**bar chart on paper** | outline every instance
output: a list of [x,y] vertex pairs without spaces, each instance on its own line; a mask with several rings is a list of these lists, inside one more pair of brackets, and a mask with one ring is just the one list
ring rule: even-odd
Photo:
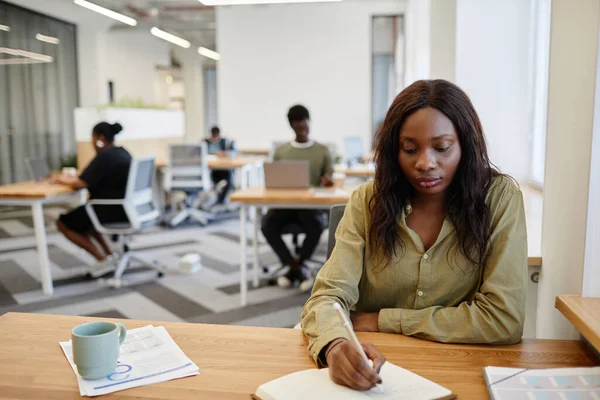
[[600,367],[588,368],[530,370],[513,368],[485,367],[484,375],[492,400],[600,400]]

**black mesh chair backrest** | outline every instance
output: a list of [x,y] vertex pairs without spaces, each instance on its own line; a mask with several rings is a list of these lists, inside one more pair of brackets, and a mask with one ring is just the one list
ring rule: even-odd
[[332,252],[335,245],[335,233],[340,222],[344,214],[345,208],[345,203],[340,205],[335,205],[331,207],[329,217],[329,234],[328,241],[327,258],[329,258]]

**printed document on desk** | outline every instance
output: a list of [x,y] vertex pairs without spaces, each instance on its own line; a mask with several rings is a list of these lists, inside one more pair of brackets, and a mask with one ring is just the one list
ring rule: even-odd
[[531,370],[518,368],[484,367],[484,377],[492,400],[596,400],[600,400],[600,367],[580,368],[543,369]]
[[196,364],[191,361],[176,344],[164,327],[155,327],[150,325],[142,328],[128,330],[125,342],[121,345],[119,360],[116,370],[106,378],[95,380],[86,380],[80,377],[73,360],[71,340],[59,343],[77,377],[81,396],[97,396],[127,389],[166,381],[199,374],[199,369]]

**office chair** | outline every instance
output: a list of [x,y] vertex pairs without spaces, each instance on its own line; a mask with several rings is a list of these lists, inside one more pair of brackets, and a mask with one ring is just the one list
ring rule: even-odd
[[327,254],[327,260],[331,256],[333,249],[335,245],[335,233],[340,222],[344,214],[345,209],[346,205],[342,204],[340,205],[335,205],[330,208],[329,219],[328,245]]
[[288,142],[286,141],[273,141],[267,159],[269,162],[273,161],[275,151],[277,147],[286,143]]
[[[299,238],[300,235],[305,233],[300,225],[295,223],[291,223],[283,227],[281,235],[292,235],[292,243],[293,247],[292,252],[293,256],[299,256],[301,245]],[[263,272],[268,275],[267,280],[271,281],[283,273],[289,267],[281,265],[276,268],[271,272],[269,266],[263,267]],[[316,275],[316,273],[324,261],[311,258],[307,260],[315,263],[320,266],[316,270],[307,265],[312,275]],[[327,221],[325,218],[321,221],[323,229],[327,227]]]
[[[141,253],[129,251],[128,243],[131,235],[144,230],[152,226],[158,221],[160,214],[158,208],[154,206],[153,188],[155,169],[155,158],[151,156],[132,159],[128,177],[125,198],[116,200],[110,199],[101,199],[91,200],[84,206],[93,224],[95,230],[102,234],[119,236],[121,243],[121,252],[113,279],[108,283],[117,288],[123,285],[121,277],[131,261],[137,261],[157,271],[158,277],[162,277],[165,271],[164,267],[150,257]],[[94,205],[113,206],[123,206],[128,222],[101,224],[93,207]],[[94,271],[91,277],[99,277],[108,271]]]
[[207,193],[211,188],[211,180],[208,165],[208,160],[207,143],[203,142],[192,144],[173,144],[169,146],[169,160],[165,178],[165,186],[167,190],[173,194],[174,191],[181,191],[185,193],[186,197],[183,202],[184,208],[178,212],[173,210],[172,217],[167,219],[173,228],[188,218],[198,221],[203,225],[207,225],[212,214],[194,207],[194,200],[202,192]]

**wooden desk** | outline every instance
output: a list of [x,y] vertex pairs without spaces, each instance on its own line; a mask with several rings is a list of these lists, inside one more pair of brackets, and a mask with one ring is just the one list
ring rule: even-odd
[[237,191],[231,195],[230,200],[248,205],[276,207],[283,205],[287,208],[328,208],[327,206],[338,204],[345,204],[349,199],[349,193],[342,189],[302,189],[298,190],[278,189],[251,188],[243,190]]
[[348,168],[342,171],[347,177],[357,177],[365,179],[370,179],[375,177],[375,170],[370,168],[367,166],[362,166],[358,167]]
[[85,203],[87,190],[75,191],[66,185],[43,183],[30,181],[25,182],[0,186],[0,205],[23,206],[31,206],[32,212],[36,239],[43,293],[47,295],[53,294],[53,286],[47,243],[43,210],[43,205],[49,203],[62,201],[72,196],[79,194],[81,204]]
[[577,329],[592,345],[596,350],[600,351],[600,298],[584,298],[578,295],[561,295],[556,298],[555,306]]
[[[212,159],[208,160],[208,166],[210,169],[223,170],[227,170],[232,169],[241,168],[247,165],[265,160],[265,157],[237,157],[235,158],[220,158]],[[156,168],[166,168],[168,165],[167,160],[157,159],[156,164]]]
[[[254,216],[260,216],[259,207],[294,209],[327,209],[336,204],[346,204],[349,198],[349,193],[341,189],[316,190],[312,189],[296,190],[276,189],[250,188],[234,192],[229,200],[241,203],[240,214],[240,244],[241,248],[240,259],[240,299],[242,307],[246,305],[247,299],[247,281],[246,232],[247,214],[248,208],[254,209]],[[259,268],[258,249],[258,237],[260,218],[254,217],[253,244],[253,283],[256,288],[259,284],[258,273]]]
[[239,150],[239,154],[246,155],[251,155],[268,156],[271,150],[272,149],[266,148],[257,148],[253,149],[249,148],[244,148],[246,149],[241,149]]
[[0,186],[0,199],[7,199],[5,198],[14,199],[18,198],[21,199],[46,199],[72,193],[73,189],[66,185],[43,183],[31,181],[5,185]]
[[[261,384],[289,373],[315,367],[306,348],[306,340],[300,330],[124,320],[112,320],[123,323],[129,330],[147,325],[164,326],[186,355],[199,366],[200,375],[118,392],[105,398],[146,399],[247,399]],[[461,399],[476,400],[489,398],[482,374],[482,368],[489,365],[524,368],[546,368],[591,366],[597,363],[585,344],[578,341],[525,340],[522,344],[504,347],[442,344],[392,334],[370,333],[358,333],[359,340],[375,344],[388,360],[450,389]],[[91,321],[96,318],[64,316],[8,313],[0,317],[0,334],[3,349],[0,353],[0,399],[80,399],[76,378],[57,342],[70,339],[70,330],[78,324]]]

